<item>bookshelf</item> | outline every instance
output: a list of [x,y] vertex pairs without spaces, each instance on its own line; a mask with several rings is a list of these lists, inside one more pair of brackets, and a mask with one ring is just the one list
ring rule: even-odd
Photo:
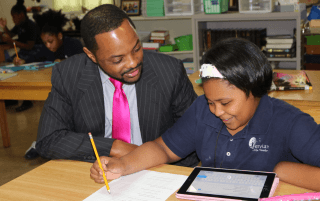
[[191,27],[192,20],[192,16],[173,16],[167,17],[169,16],[157,17],[147,17],[137,16],[133,16],[129,18],[131,18],[136,26],[137,32],[150,32],[154,30],[169,30],[170,37],[170,41],[171,43],[175,43],[174,38],[184,35],[192,34],[192,25]]
[[199,69],[203,51],[203,39],[201,34],[203,29],[220,29],[224,28],[231,29],[237,28],[241,29],[248,28],[267,28],[267,35],[293,35],[293,30],[296,29],[296,58],[269,58],[269,62],[275,62],[279,64],[279,68],[284,69],[294,69],[298,70],[301,69],[301,63],[302,59],[301,54],[301,21],[306,19],[306,14],[298,12],[278,12],[255,14],[247,14],[236,12],[227,12],[229,13],[217,14],[206,14],[202,13],[189,16],[172,16],[154,17],[132,16],[131,18],[135,24],[138,32],[143,32],[148,33],[154,30],[160,29],[169,30],[170,38],[170,43],[175,43],[174,38],[184,35],[193,34],[193,51],[182,51],[170,52],[164,53],[181,59],[189,57],[193,57],[195,70]]
[[301,20],[303,20],[307,17],[305,13],[295,12],[278,12],[255,14],[247,14],[235,12],[231,13],[229,12],[224,14],[211,15],[207,14],[197,14],[192,16],[193,46],[193,54],[195,69],[199,69],[200,65],[200,61],[203,54],[204,48],[203,44],[202,31],[206,29],[224,29],[222,28],[231,29],[258,28],[267,28],[267,35],[294,35],[294,29],[296,29],[296,58],[269,58],[270,62],[279,62],[279,68],[288,69],[292,69],[301,70]]
[[[185,35],[192,34],[192,16],[188,15],[190,16],[172,16],[154,17],[132,16],[130,17],[134,23],[136,27],[137,33],[141,36],[139,33],[145,33],[146,35],[150,34],[151,31],[156,30],[169,30],[170,39],[170,43],[175,44],[174,38]],[[194,56],[194,51],[174,51],[172,52],[162,52],[165,54],[170,55],[179,59],[189,58],[193,58]]]

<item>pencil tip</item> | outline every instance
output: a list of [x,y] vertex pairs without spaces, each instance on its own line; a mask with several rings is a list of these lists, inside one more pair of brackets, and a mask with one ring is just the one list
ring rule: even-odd
[[111,194],[111,192],[112,191],[108,190],[109,194]]

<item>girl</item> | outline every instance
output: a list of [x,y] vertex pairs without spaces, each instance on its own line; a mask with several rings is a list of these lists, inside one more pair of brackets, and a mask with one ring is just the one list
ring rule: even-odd
[[41,38],[44,44],[39,52],[32,57],[24,60],[15,60],[15,63],[20,64],[27,63],[35,61],[50,61],[59,62],[67,58],[76,54],[83,53],[83,47],[80,41],[76,39],[63,36],[62,27],[69,21],[61,11],[54,11],[50,9],[42,14],[37,14],[33,16],[37,24],[40,28],[41,32]]
[[[311,116],[288,104],[283,101],[269,97],[267,93],[270,88],[272,80],[272,70],[267,59],[257,46],[244,39],[232,38],[218,42],[206,54],[200,71],[205,95],[199,97],[178,121],[159,138],[154,141],[146,143],[127,155],[119,159],[105,157],[101,157],[102,163],[109,179],[139,171],[157,165],[177,161],[185,157],[195,150],[202,163],[202,166],[245,170],[264,171],[273,171],[276,165],[280,164],[275,170],[284,181],[303,187],[315,190],[320,190],[320,179],[314,179],[315,174],[320,178],[320,128]],[[103,183],[103,177],[96,161],[91,169],[91,176],[96,182]],[[297,171],[305,168],[303,179],[296,180]],[[289,166],[291,170],[287,175],[282,174]],[[295,163],[280,163],[282,161],[289,161]]]
[[[53,11],[51,9],[41,15],[38,14],[33,16],[36,22],[41,30],[41,38],[44,44],[39,52],[31,57],[25,60],[21,59],[15,59],[15,63],[20,65],[21,64],[27,63],[35,61],[50,61],[59,62],[72,56],[76,54],[83,53],[83,47],[80,41],[76,39],[63,36],[62,32],[62,28],[68,21],[64,14],[61,14],[61,11]],[[26,159],[36,159],[39,155],[35,149],[36,141],[34,141],[29,149],[26,151],[25,156]]]
[[[26,8],[23,4],[24,4],[24,0],[18,0],[16,5],[12,7],[11,12],[12,18],[15,25],[10,31],[7,27],[7,23],[6,19],[2,18],[0,20],[0,25],[3,30],[2,37],[2,41],[8,43],[5,45],[1,45],[0,49],[1,49],[0,54],[4,54],[6,62],[12,62],[15,55],[11,56],[6,50],[14,47],[13,44],[14,42],[19,49],[20,49],[19,53],[19,57],[23,59],[28,59],[30,55],[35,54],[40,46],[35,44],[41,44],[41,40],[39,36],[39,30],[35,23],[29,19],[27,15]],[[18,39],[13,41],[12,37],[18,34]]]
[[[3,30],[2,37],[2,41],[7,44],[0,45],[0,61],[12,62],[16,55],[14,51],[11,51],[14,55],[10,55],[8,50],[14,47],[13,42],[19,50],[19,58],[33,62],[32,58],[40,51],[41,44],[41,40],[39,36],[39,30],[35,23],[28,18],[26,8],[24,5],[24,0],[18,0],[16,5],[12,7],[11,12],[12,18],[15,25],[10,31],[7,27],[7,23],[6,19],[2,18],[0,20],[0,25]],[[23,101],[22,105],[16,108],[16,111],[19,112],[23,111],[32,107],[33,103],[30,101]],[[14,105],[18,103],[17,101],[7,101],[8,105]],[[15,36],[18,35],[18,40],[14,40],[11,38]],[[16,64],[20,64],[15,62],[14,62]]]

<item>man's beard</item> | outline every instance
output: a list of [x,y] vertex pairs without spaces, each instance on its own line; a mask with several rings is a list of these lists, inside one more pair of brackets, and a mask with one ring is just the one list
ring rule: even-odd
[[[143,69],[143,63],[142,61],[138,64],[137,65],[137,66],[133,68],[131,68],[127,70],[123,73],[121,74],[121,78],[119,79],[120,78],[116,78],[112,76],[111,76],[107,73],[105,71],[98,63],[98,65],[101,70],[110,77],[112,77],[112,78],[117,80],[125,84],[134,84],[140,79]],[[125,74],[129,72],[134,71],[140,67],[141,65],[140,75],[139,79],[137,81],[133,82],[129,82],[125,81],[123,77],[124,77]]]

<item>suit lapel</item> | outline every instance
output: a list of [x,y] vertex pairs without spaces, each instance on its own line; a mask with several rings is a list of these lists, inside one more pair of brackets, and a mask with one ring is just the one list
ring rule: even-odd
[[79,101],[79,109],[87,126],[89,132],[92,132],[93,135],[100,135],[105,133],[105,114],[104,103],[103,90],[100,76],[98,66],[94,63],[87,57],[87,61],[79,82],[78,88],[83,92],[83,94]]
[[159,104],[160,96],[156,88],[158,82],[158,78],[156,74],[152,68],[149,60],[144,59],[143,68],[142,73],[140,79],[136,84],[137,102],[138,110],[139,124],[143,142],[149,141],[152,139],[152,135],[158,135],[158,133],[148,133],[152,131],[148,128],[154,124],[154,131],[158,132],[159,130],[155,124],[157,120],[154,116],[154,114],[158,114],[156,110],[160,107],[155,107],[155,104]]

